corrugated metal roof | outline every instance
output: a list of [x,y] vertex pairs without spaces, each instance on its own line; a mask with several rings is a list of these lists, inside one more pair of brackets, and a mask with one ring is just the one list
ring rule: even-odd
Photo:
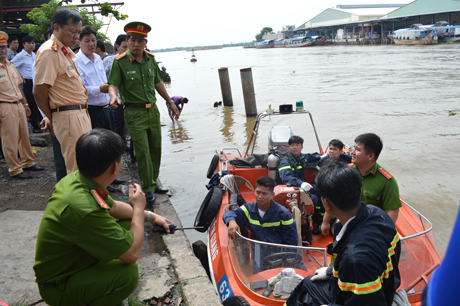
[[340,10],[349,13],[361,16],[378,16],[377,18],[385,15],[399,8],[400,7],[387,7],[383,8],[371,8],[351,9],[338,9]]
[[452,11],[456,11],[460,10],[460,0],[416,0],[388,14],[386,18],[393,18],[409,16],[418,15],[430,14],[442,12]]

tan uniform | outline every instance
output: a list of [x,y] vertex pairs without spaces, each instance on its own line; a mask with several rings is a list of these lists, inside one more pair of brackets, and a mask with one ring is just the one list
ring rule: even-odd
[[[9,172],[12,177],[23,172],[22,168],[26,168],[35,165],[35,158],[30,144],[27,119],[24,107],[21,101],[23,97],[19,84],[24,81],[12,63],[6,60],[6,66],[0,63],[0,116],[1,122],[0,136],[2,140],[3,152],[7,163],[9,167]],[[22,162],[18,158],[18,149]]]
[[91,122],[86,107],[82,109],[60,111],[60,107],[64,107],[74,105],[85,105],[88,99],[86,95],[87,91],[83,84],[80,74],[75,65],[75,60],[76,56],[70,48],[66,47],[52,34],[52,37],[41,46],[36,55],[34,85],[40,85],[45,84],[50,85],[48,93],[50,108],[58,111],[52,112],[52,123],[55,134],[61,145],[61,151],[66,163],[67,173],[73,172],[77,170],[75,151],[76,142],[81,135],[91,130]]

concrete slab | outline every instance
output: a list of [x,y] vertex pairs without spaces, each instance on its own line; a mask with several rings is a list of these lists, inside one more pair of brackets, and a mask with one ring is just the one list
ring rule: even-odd
[[4,301],[10,305],[23,300],[28,305],[37,302],[41,300],[35,280],[34,272],[32,267],[35,261],[36,234],[43,215],[43,211],[16,211],[10,210],[0,214],[0,301]]

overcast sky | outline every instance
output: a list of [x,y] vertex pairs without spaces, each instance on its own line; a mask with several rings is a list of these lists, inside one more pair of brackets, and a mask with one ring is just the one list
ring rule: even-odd
[[[265,27],[272,27],[275,33],[282,30],[283,25],[293,25],[297,27],[314,17],[329,7],[334,7],[339,4],[370,4],[393,3],[410,3],[410,0],[303,0],[278,1],[244,0],[221,1],[211,0],[167,0],[161,1],[139,0],[124,0],[124,4],[119,11],[129,16],[127,20],[119,21],[113,18],[109,27],[105,26],[100,30],[107,34],[113,43],[118,35],[124,33],[123,28],[126,23],[133,21],[141,21],[149,24],[152,28],[148,38],[148,48],[155,49],[196,46],[203,46],[252,41],[259,32]],[[104,18],[104,22],[108,22],[108,18]]]

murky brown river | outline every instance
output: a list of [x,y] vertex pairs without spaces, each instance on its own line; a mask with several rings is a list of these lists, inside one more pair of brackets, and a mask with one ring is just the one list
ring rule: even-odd
[[[400,46],[346,46],[287,49],[253,49],[231,48],[195,52],[198,62],[190,63],[191,52],[177,52],[159,53],[155,56],[166,66],[173,82],[167,88],[170,95],[181,95],[191,100],[185,107],[179,122],[172,125],[162,100],[160,107],[162,119],[163,155],[160,177],[162,183],[173,191],[172,201],[184,226],[192,226],[197,211],[207,192],[206,173],[214,151],[227,147],[236,147],[243,151],[254,122],[254,118],[246,118],[240,74],[242,68],[252,67],[258,111],[263,112],[270,103],[273,107],[302,100],[306,109],[312,113],[324,149],[333,137],[352,145],[355,137],[363,132],[374,132],[382,138],[384,147],[378,162],[396,178],[403,198],[432,221],[438,245],[445,251],[458,210],[460,197],[460,115],[449,116],[449,111],[460,111],[459,71],[460,59],[460,44],[416,47]],[[213,102],[222,100],[218,71],[219,67],[228,67],[234,103],[233,107],[213,107]],[[278,125],[289,125],[295,133],[306,138],[304,152],[317,152],[311,132],[299,118],[284,117]],[[276,122],[261,124],[259,152],[265,152],[269,127]],[[189,230],[187,234],[191,242],[200,239],[205,240],[205,235]]]

